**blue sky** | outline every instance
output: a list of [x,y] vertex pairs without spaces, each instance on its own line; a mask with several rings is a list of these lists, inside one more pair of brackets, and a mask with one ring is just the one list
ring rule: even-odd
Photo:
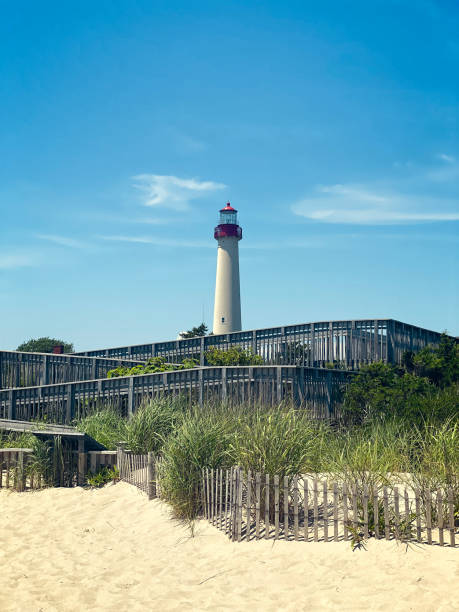
[[459,8],[456,1],[396,0],[299,2],[151,2],[105,1],[0,3],[0,347],[10,350],[27,338],[49,335],[72,341],[79,350],[175,338],[179,331],[212,318],[216,255],[213,231],[218,211],[228,199],[237,208],[245,236],[240,244],[243,328],[247,329],[316,320],[389,317],[458,335],[459,105]]

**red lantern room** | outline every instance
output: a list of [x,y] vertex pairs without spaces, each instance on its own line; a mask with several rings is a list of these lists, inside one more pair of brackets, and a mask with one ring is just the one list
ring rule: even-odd
[[239,241],[242,237],[242,228],[238,225],[237,214],[237,210],[232,207],[228,201],[225,207],[220,210],[219,225],[215,228],[214,235],[215,239],[227,237],[236,237]]

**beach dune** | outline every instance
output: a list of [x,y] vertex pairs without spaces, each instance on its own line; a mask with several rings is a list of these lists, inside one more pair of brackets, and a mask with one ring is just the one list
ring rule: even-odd
[[459,549],[399,544],[391,542],[369,540],[367,550],[352,551],[348,542],[320,543],[257,541],[249,543],[231,543],[226,536],[204,521],[197,521],[193,538],[189,528],[173,520],[168,505],[157,500],[149,502],[141,492],[126,483],[118,483],[99,490],[59,488],[21,494],[0,491],[0,611],[42,612],[86,610],[116,611],[173,610],[377,610],[450,611],[459,610]]

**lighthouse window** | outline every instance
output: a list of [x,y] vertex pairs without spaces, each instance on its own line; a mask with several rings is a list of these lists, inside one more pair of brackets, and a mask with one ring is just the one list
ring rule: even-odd
[[223,323],[225,322],[225,318],[223,316],[221,319],[222,324]]

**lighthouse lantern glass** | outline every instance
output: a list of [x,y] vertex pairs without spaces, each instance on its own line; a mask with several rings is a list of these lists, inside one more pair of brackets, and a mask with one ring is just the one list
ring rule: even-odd
[[237,213],[232,211],[221,211],[220,214],[219,224],[232,224],[236,225],[238,224],[237,217]]

